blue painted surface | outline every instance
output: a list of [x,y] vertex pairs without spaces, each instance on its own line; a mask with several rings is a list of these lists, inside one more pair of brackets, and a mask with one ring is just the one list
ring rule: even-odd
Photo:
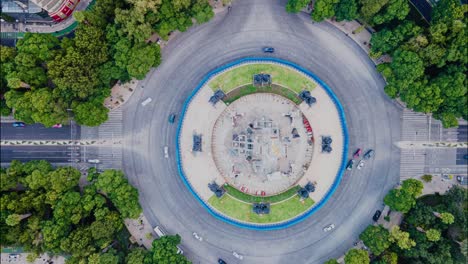
[[[346,121],[343,108],[339,101],[331,89],[321,80],[314,74],[302,67],[285,60],[274,58],[266,58],[246,57],[227,64],[212,71],[207,74],[189,96],[183,106],[181,116],[178,122],[176,144],[176,160],[179,174],[185,185],[193,195],[212,216],[220,220],[238,227],[256,230],[276,230],[286,228],[296,224],[304,220],[322,207],[328,200],[336,190],[342,178],[345,168],[348,149],[348,134]],[[280,223],[268,224],[258,224],[241,222],[219,213],[208,205],[205,201],[201,199],[191,186],[184,173],[181,162],[180,147],[180,133],[187,109],[193,98],[204,85],[213,77],[223,71],[232,67],[253,62],[272,62],[288,66],[297,70],[313,79],[323,87],[333,102],[337,109],[339,114],[344,142],[342,152],[342,161],[334,182],[323,198],[312,208],[300,215],[294,218]]]

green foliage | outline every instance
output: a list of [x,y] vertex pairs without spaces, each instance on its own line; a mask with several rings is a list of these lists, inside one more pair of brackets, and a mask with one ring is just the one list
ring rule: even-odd
[[286,11],[292,13],[296,13],[300,11],[308,5],[310,1],[308,0],[288,0],[286,7]]
[[148,253],[145,249],[141,248],[135,248],[131,250],[127,256],[125,262],[128,264],[144,264],[145,258],[147,258],[148,254]]
[[391,229],[389,238],[390,242],[395,243],[397,244],[399,248],[408,250],[416,245],[416,242],[410,238],[410,234],[407,232],[400,230],[399,226],[395,226]]
[[356,19],[358,16],[358,8],[356,0],[340,0],[338,4],[335,7],[335,11],[336,19],[337,21],[341,21],[345,20],[350,21]]
[[433,176],[428,174],[424,174],[426,175],[421,176],[421,178],[424,182],[428,183],[432,181]]
[[382,8],[384,6],[390,1],[388,0],[359,0],[360,4],[361,4],[360,15],[364,20],[369,21],[370,21],[372,17],[378,13]]
[[154,240],[152,244],[152,249],[149,258],[152,263],[169,264],[173,263],[184,264],[189,264],[190,262],[182,255],[177,253],[177,245],[180,244],[181,239],[179,235],[173,236],[164,236],[158,239]]
[[432,242],[439,241],[441,238],[441,232],[439,230],[435,229],[430,229],[426,231],[426,236],[429,241],[434,241]]
[[385,204],[389,206],[393,210],[399,211],[405,213],[409,211],[416,203],[416,199],[422,192],[423,186],[421,182],[417,180],[413,179],[410,179],[403,181],[402,187],[398,189],[393,189],[385,196],[384,200]]
[[335,14],[335,6],[338,4],[339,0],[316,0],[314,5],[314,9],[312,13],[312,19],[315,21],[319,22],[324,20],[324,19],[333,17]]
[[[0,212],[0,232],[2,236],[2,246],[21,246],[28,252],[41,253],[46,252],[54,254],[70,255],[71,263],[79,263],[87,261],[91,263],[121,263],[124,257],[119,255],[126,253],[125,245],[121,245],[117,237],[124,227],[123,217],[115,208],[121,209],[121,204],[113,204],[111,198],[108,202],[105,196],[99,192],[95,182],[81,188],[78,184],[81,174],[78,170],[70,167],[61,167],[53,168],[47,161],[34,161],[23,164],[14,160],[8,168],[0,170],[1,179]],[[117,189],[115,193],[130,201],[129,206],[139,208],[137,192],[125,180],[125,184],[111,185]],[[132,194],[127,196],[125,192]]]
[[359,237],[364,243],[370,249],[374,255],[379,255],[385,251],[390,245],[389,237],[389,233],[387,229],[386,229],[382,226],[381,225],[377,226],[370,225],[365,229],[363,233],[361,233]]
[[113,170],[108,170],[99,175],[96,180],[95,185],[101,192],[105,193],[112,202],[120,212],[123,218],[137,218],[142,211],[141,207],[138,200],[138,192],[135,188],[130,185],[124,175],[121,171]]
[[89,126],[97,126],[107,121],[109,109],[104,106],[102,100],[97,99],[95,100],[82,103],[78,103],[74,108],[74,117],[78,124]]
[[384,263],[387,264],[397,264],[398,262],[398,256],[397,254],[393,252],[388,252],[387,250],[387,252],[383,254],[381,258]]
[[454,223],[455,219],[455,217],[450,213],[449,213],[443,212],[445,213],[440,213],[440,217],[443,223],[449,225]]
[[372,21],[375,24],[381,24],[390,22],[395,19],[400,20],[404,20],[405,18],[408,14],[410,10],[408,1],[406,0],[389,0],[387,5],[383,8],[381,10],[377,15],[373,16]]
[[331,259],[325,262],[323,263],[326,264],[339,264],[339,262],[335,259]]
[[385,28],[378,32],[373,34],[370,41],[371,47],[371,51],[375,52],[390,53],[397,49],[406,41],[422,32],[422,29],[411,22],[405,22],[392,29]]
[[345,263],[348,264],[369,264],[370,262],[370,260],[367,251],[358,249],[352,249],[348,251],[345,256]]

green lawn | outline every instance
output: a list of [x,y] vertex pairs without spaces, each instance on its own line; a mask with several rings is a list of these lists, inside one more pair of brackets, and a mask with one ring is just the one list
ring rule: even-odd
[[291,197],[297,194],[297,192],[300,188],[300,186],[295,186],[284,192],[273,196],[266,197],[262,197],[254,196],[244,193],[240,191],[234,187],[229,185],[224,185],[223,187],[227,192],[230,195],[240,200],[250,203],[262,202],[271,203],[276,203]]
[[256,93],[272,93],[280,95],[290,100],[298,105],[303,101],[298,97],[298,95],[291,90],[280,86],[276,85],[261,87],[256,87],[252,85],[245,85],[233,90],[231,90],[223,100],[227,105],[246,95]]
[[281,222],[292,218],[300,214],[310,208],[314,204],[313,200],[309,198],[301,202],[299,196],[295,196],[295,197],[283,202],[271,205],[270,210],[270,214],[264,215],[258,215],[252,212],[252,204],[249,204],[238,201],[228,195],[225,195],[220,199],[213,195],[208,201],[208,203],[222,213],[230,217],[244,222],[261,223],[272,223]]
[[252,84],[252,79],[254,74],[265,73],[271,74],[273,83],[277,83],[286,87],[297,93],[305,89],[308,90],[315,88],[316,84],[308,78],[289,68],[273,64],[246,64],[248,65],[243,65],[228,71],[219,75],[209,82],[208,84],[214,91],[220,88],[226,93],[237,87],[248,84]]

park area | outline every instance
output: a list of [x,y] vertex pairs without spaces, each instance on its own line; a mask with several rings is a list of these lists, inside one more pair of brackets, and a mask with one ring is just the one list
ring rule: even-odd
[[271,204],[270,213],[262,215],[257,214],[252,211],[252,204],[241,201],[234,198],[228,194],[226,194],[220,198],[213,196],[207,202],[218,211],[229,217],[240,221],[252,223],[274,223],[283,222],[293,218],[310,209],[315,202],[312,199],[308,198],[301,201],[300,197],[296,195],[286,200],[277,203]]
[[287,67],[275,64],[265,63],[258,63],[254,64],[247,64],[236,67],[218,75],[209,82],[208,84],[214,91],[220,89],[227,94],[234,89],[241,86],[252,84],[253,75],[263,73],[272,75],[271,76],[273,84],[278,84],[291,90],[297,94],[303,90],[308,90],[310,91],[316,87],[316,83],[310,78],[302,74],[297,71]]

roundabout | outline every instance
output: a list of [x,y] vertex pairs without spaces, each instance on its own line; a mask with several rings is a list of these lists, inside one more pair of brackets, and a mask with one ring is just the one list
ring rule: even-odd
[[[347,145],[347,134],[345,117],[341,105],[329,87],[310,72],[295,64],[279,59],[257,58],[244,58],[215,69],[206,75],[185,102],[177,131],[176,158],[180,176],[190,191],[213,216],[235,226],[259,230],[281,229],[303,221],[326,203],[340,182],[346,161]],[[315,102],[308,102],[299,96],[306,91]],[[290,100],[294,94],[297,99]]]
[[[375,66],[359,46],[337,29],[326,23],[313,24],[307,14],[290,15],[284,11],[284,2],[256,1],[236,1],[229,13],[222,13],[206,24],[192,28],[176,37],[163,51],[163,63],[149,74],[140,84],[145,88],[136,90],[134,96],[123,107],[124,158],[123,163],[125,172],[131,182],[139,189],[141,202],[145,215],[153,226],[160,225],[170,234],[180,234],[182,238],[181,247],[189,259],[195,263],[215,263],[219,257],[230,263],[237,263],[237,259],[232,255],[233,250],[244,256],[242,263],[322,263],[330,258],[339,256],[351,247],[365,227],[372,222],[372,216],[376,209],[380,209],[383,195],[399,181],[399,151],[393,144],[400,136],[400,111],[383,92],[384,80],[375,70]],[[175,113],[179,122],[185,101],[211,71],[240,59],[250,57],[265,57],[261,50],[262,46],[274,46],[276,51],[268,58],[281,59],[299,65],[321,79],[333,92],[341,104],[345,115],[350,150],[357,148],[373,148],[377,153],[374,160],[363,169],[344,173],[333,194],[323,206],[301,222],[279,230],[259,231],[235,226],[213,216],[189,190],[180,175],[176,160],[177,126],[167,122],[168,115]],[[336,226],[332,232],[323,232],[323,228],[332,223]],[[150,96],[154,100],[143,108],[140,103]],[[203,243],[192,237],[193,231],[203,237]],[[338,137],[333,137],[332,154],[340,149],[334,145]],[[203,122],[211,111],[199,113]],[[164,158],[164,146],[169,148],[169,158]],[[236,198],[241,199],[246,194],[233,187],[239,194]],[[232,89],[246,84],[241,80]],[[212,136],[206,133],[201,142]],[[211,89],[207,95],[212,96],[215,90]],[[317,103],[324,102],[316,95]],[[316,134],[316,125],[310,123]],[[210,175],[199,175],[199,177],[213,177]],[[345,159],[349,158],[350,153],[345,153]],[[188,145],[192,144],[193,139],[189,138]],[[210,191],[204,183],[202,187]],[[314,199],[316,205],[320,199]]]

